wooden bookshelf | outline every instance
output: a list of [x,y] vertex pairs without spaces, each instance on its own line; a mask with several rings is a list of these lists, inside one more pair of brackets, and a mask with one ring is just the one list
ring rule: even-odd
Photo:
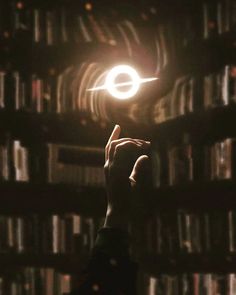
[[[72,143],[86,145],[90,145],[105,146],[114,125],[110,123],[105,129],[94,122],[88,121],[84,124],[81,116],[77,113],[60,114],[52,113],[42,114],[23,111],[9,112],[1,109],[0,114],[0,120],[1,126],[0,131],[4,132],[11,131],[14,137],[21,138],[26,141],[31,141],[36,143],[49,142],[57,142]],[[169,139],[173,139],[187,133],[191,134],[193,143],[210,142],[214,140],[229,137],[236,137],[236,131],[235,127],[236,120],[236,105],[222,106],[183,115],[152,126],[144,125],[121,124],[124,136],[132,136],[150,139],[154,141],[165,141]]]
[[104,146],[110,133],[111,129],[102,128],[97,124],[90,121],[86,121],[77,113],[60,114],[52,113],[35,113],[24,111],[18,111],[12,112],[1,110],[0,115],[1,131],[10,131],[15,138],[20,138],[28,142],[33,142],[37,143],[44,142],[61,142],[65,143],[69,142],[84,145],[91,145]]
[[188,114],[171,119],[160,124],[156,124],[156,125],[150,128],[151,138],[155,141],[162,141],[166,142],[167,140],[176,138],[181,136],[185,133],[190,134],[192,143],[207,143],[224,138],[231,137],[235,137],[236,135],[235,122],[236,124],[236,105],[232,105],[230,106],[221,106]]
[[233,63],[236,61],[235,57],[236,47],[236,33],[232,31],[230,32],[226,32],[216,37],[207,39],[195,40],[186,46],[182,52],[180,52],[180,57],[177,62],[177,74],[178,76],[191,73],[208,73],[218,69],[225,64],[229,63]]
[[[26,110],[16,111],[0,110],[0,135],[8,135],[14,139],[21,139],[23,144],[35,147],[48,143],[76,144],[80,145],[104,147],[116,122],[122,126],[122,137],[143,138],[165,148],[170,141],[178,141],[185,134],[190,134],[190,144],[202,146],[227,137],[236,137],[236,104],[231,105],[215,107],[211,109],[198,111],[174,118],[160,124],[154,124],[151,117],[146,125],[132,122],[121,113],[116,116],[115,121],[108,124],[90,121],[89,115],[72,112],[64,114],[50,113],[34,113]],[[0,187],[0,214],[11,215],[39,213],[44,214],[73,212],[86,216],[100,217],[105,215],[106,207],[106,193],[104,188],[81,187],[59,184],[25,183],[1,182]],[[156,214],[162,210],[171,210],[177,213],[177,209],[188,209],[200,211],[236,209],[236,179],[221,181],[196,181],[178,185],[161,187],[144,192],[145,200],[149,217]],[[226,63],[236,63],[236,36],[235,32],[221,34],[214,38],[195,40],[185,48],[179,48],[164,68],[160,73],[160,88],[153,95],[150,105],[166,94],[172,87],[176,79],[183,75],[203,75],[216,71]],[[49,60],[56,64],[61,60],[61,69],[69,63],[76,64],[95,54],[100,56],[99,60],[108,59],[112,46],[94,43],[60,45],[47,46],[40,44],[25,43],[20,34],[12,44],[12,49],[6,52],[3,59],[10,60],[14,66],[30,74],[34,63],[36,73],[47,70]],[[157,275],[163,273],[212,272],[220,272],[224,273],[235,272],[236,254],[212,253],[206,254],[145,255],[141,260],[141,266],[148,274]],[[15,254],[10,252],[0,254],[0,272],[7,268],[26,267],[50,267],[71,272],[78,272],[88,260],[87,254],[79,253],[74,255],[66,254]],[[179,8],[180,13],[182,4],[175,3],[171,12],[164,0],[164,6],[163,21],[166,16],[181,16],[173,8]],[[167,46],[171,47],[174,43],[170,42]],[[108,4],[109,0],[102,0]]]
[[210,254],[195,254],[169,255],[148,255],[150,256],[145,255],[141,260],[141,264],[144,270],[145,270],[150,274],[154,276],[159,275],[165,273],[171,274],[190,273],[226,273],[235,272],[236,254],[224,254],[220,253],[216,254],[208,253]]
[[85,216],[104,216],[105,211],[106,194],[104,188],[80,187],[65,185],[21,183],[7,183],[0,183],[0,212],[4,214],[18,214],[24,212],[26,215],[28,212],[43,213],[50,213],[57,212],[55,213],[75,212],[83,214]]
[[[0,183],[0,214],[18,214],[31,212],[38,213],[60,213],[71,212],[80,213],[86,216],[105,216],[106,208],[106,193],[104,188],[80,187],[58,184],[47,184],[9,183]],[[154,214],[160,209],[171,210],[173,209],[184,208],[195,210],[208,210],[236,208],[236,199],[235,195],[236,189],[236,180],[219,180],[221,181],[197,182],[188,183],[180,185],[163,187],[151,190],[146,192],[144,202],[150,212]]]
[[[152,275],[157,275],[161,273],[170,273],[177,274],[186,272],[191,273],[197,272],[204,273],[226,273],[235,271],[236,255],[234,254],[226,254],[218,253],[217,255],[215,254],[189,254],[159,255],[146,255],[139,260],[143,269],[148,271]],[[88,260],[88,253],[82,255],[76,254],[77,255],[61,254],[0,254],[0,273],[4,268],[29,267],[52,267],[57,269],[57,270],[74,272],[82,270]]]
[[69,272],[70,273],[82,271],[88,261],[89,254],[84,252],[82,256],[81,253],[75,255],[65,254],[32,254],[28,253],[24,254],[18,254],[8,253],[6,254],[0,254],[0,273],[6,269],[13,269],[21,267],[44,267],[49,268],[51,267],[61,271]]
[[236,208],[236,180],[219,180],[221,181],[198,182],[194,182],[186,184],[163,188],[157,189],[153,192],[150,204],[150,208],[156,208],[153,210],[157,210],[159,208],[171,209],[182,208],[188,208],[194,210],[198,210],[202,211],[206,210],[223,209]]

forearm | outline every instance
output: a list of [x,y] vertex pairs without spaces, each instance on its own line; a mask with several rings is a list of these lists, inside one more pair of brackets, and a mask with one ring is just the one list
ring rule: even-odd
[[[122,224],[122,228],[114,227],[116,228],[111,227],[114,220],[109,217],[109,223],[107,219],[104,226],[98,233],[94,249],[93,249],[90,261],[87,269],[81,281],[77,290],[72,293],[74,295],[89,295],[96,291],[94,294],[115,295],[121,293],[125,295],[136,295],[136,282],[137,264],[131,261],[129,253],[129,238],[128,231],[123,229],[124,223]],[[109,224],[109,228],[105,226]]]

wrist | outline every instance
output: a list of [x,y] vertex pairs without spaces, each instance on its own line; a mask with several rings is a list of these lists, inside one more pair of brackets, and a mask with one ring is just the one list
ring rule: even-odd
[[126,258],[129,254],[129,243],[130,241],[128,232],[124,231],[123,229],[117,228],[112,228],[104,227],[106,228],[101,228],[98,233],[96,241],[94,250],[95,252],[97,251],[102,252],[110,256],[111,257],[119,257],[126,256]]
[[123,230],[128,232],[129,224],[129,219],[127,215],[119,214],[123,211],[119,211],[119,213],[114,212],[116,211],[110,210],[108,209],[105,220],[104,225],[104,227],[113,228],[115,228]]

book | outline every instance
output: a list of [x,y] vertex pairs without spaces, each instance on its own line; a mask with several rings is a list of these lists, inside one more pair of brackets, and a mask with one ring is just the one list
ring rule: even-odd
[[66,255],[85,253],[89,251],[93,248],[97,232],[102,223],[101,218],[89,218],[73,213],[67,213],[65,214],[55,214],[51,215],[39,214],[29,214],[26,216],[20,215],[16,216],[6,215],[0,215],[0,227],[1,231],[0,242],[0,253],[33,254],[68,254]]
[[71,183],[83,185],[100,186],[104,186],[105,182],[104,174],[103,170],[104,152],[104,148],[89,147],[62,145],[52,144],[48,144],[49,159],[48,164],[48,179],[49,183]]
[[196,295],[207,294],[224,294],[235,295],[235,273],[227,273],[223,275],[218,274],[214,273],[192,273],[188,274],[184,273],[179,275],[169,274],[161,274],[155,277],[147,274],[146,273],[145,277],[147,285],[144,295],[149,295],[163,294],[178,295],[182,294],[186,295],[191,294]]
[[69,295],[72,290],[76,287],[75,282],[76,281],[75,276],[68,273],[64,273],[55,269],[51,268],[20,267],[17,271],[12,270],[10,273],[1,273],[0,280],[0,291],[2,294],[17,295],[25,294],[30,295],[30,294],[47,295]]

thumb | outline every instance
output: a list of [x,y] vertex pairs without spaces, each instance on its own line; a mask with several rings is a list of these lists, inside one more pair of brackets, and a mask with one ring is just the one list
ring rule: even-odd
[[152,187],[152,170],[151,159],[146,155],[141,155],[136,161],[131,174],[130,177],[131,181],[135,183],[137,185],[141,187],[145,187],[149,188]]

